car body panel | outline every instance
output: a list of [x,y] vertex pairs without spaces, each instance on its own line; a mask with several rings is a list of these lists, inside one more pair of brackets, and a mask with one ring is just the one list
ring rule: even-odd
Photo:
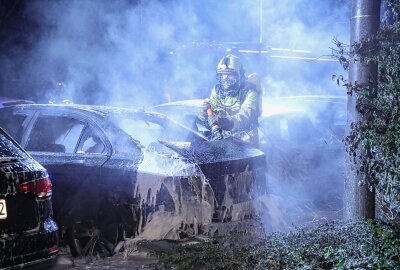
[[1,211],[7,206],[7,217],[0,218],[0,268],[19,267],[22,265],[29,265],[54,259],[57,254],[58,236],[58,227],[52,218],[53,215],[51,197],[46,197],[42,198],[29,191],[25,192],[20,190],[21,186],[39,181],[48,177],[47,171],[18,146],[11,138],[0,129],[0,157],[0,197],[3,201],[1,207]]
[[10,106],[21,104],[33,104],[36,103],[30,100],[20,99],[16,98],[4,97],[0,97],[0,108]]
[[[7,119],[22,113],[29,115],[24,128],[21,142],[32,155],[40,161],[54,179],[55,208],[62,225],[66,222],[60,218],[70,215],[77,220],[95,215],[105,203],[116,210],[125,205],[134,210],[132,216],[123,218],[125,223],[130,223],[133,235],[148,239],[171,238],[175,239],[201,233],[201,227],[216,222],[248,219],[255,215],[250,202],[255,196],[250,189],[257,179],[265,185],[265,178],[261,172],[256,175],[252,172],[265,170],[264,153],[240,141],[230,141],[223,147],[206,140],[203,136],[159,113],[150,113],[128,109],[100,106],[68,105],[23,105],[1,109],[0,124],[7,128]],[[75,146],[48,148],[62,152],[39,151],[44,143],[37,148],[30,148],[31,137],[42,115],[50,115],[59,119],[63,117],[74,118],[84,124],[85,128],[90,127],[95,130],[102,139],[106,148],[105,154],[79,152],[85,139],[84,131],[79,135]],[[185,149],[176,145],[189,143],[196,147]],[[235,192],[242,194],[235,199],[231,199]],[[201,158],[200,152],[207,153],[207,158]],[[190,152],[196,156],[186,156],[185,151]],[[238,183],[233,191],[232,181]],[[46,135],[36,137],[44,140]],[[62,182],[69,186],[62,188]],[[60,125],[60,130],[68,125]],[[75,148],[68,153],[63,152]],[[63,200],[56,199],[63,196]],[[68,134],[64,131],[59,134]]]
[[[322,200],[326,206],[329,202],[325,202],[335,196],[339,209],[341,204],[340,194],[343,190],[343,186],[345,155],[343,141],[347,119],[346,114],[347,96],[310,95],[306,96],[263,97],[262,106],[262,114],[259,118],[259,135],[260,139],[259,148],[266,154],[266,165],[269,182],[282,183],[277,185],[285,186],[291,183],[296,184],[296,187],[310,188],[302,191],[305,195],[319,189],[318,203],[323,206]],[[185,100],[156,105],[148,110],[163,113],[188,126],[196,128],[196,118],[202,106],[203,100]],[[331,197],[327,195],[334,193]]]

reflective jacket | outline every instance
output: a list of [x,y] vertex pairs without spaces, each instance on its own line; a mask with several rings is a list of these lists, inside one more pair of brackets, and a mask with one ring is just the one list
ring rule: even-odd
[[218,92],[217,86],[214,87],[211,93],[210,100],[211,109],[216,113],[227,116],[233,121],[233,129],[230,131],[223,131],[223,137],[233,136],[245,141],[249,142],[258,147],[258,118],[261,112],[259,106],[260,93],[257,90],[255,85],[246,81],[244,81],[237,96],[232,97],[230,96],[223,97]]

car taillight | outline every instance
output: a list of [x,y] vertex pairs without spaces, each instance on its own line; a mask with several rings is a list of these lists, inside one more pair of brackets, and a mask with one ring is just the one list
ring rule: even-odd
[[58,252],[58,247],[56,246],[54,246],[48,249],[49,253],[53,253]]
[[19,191],[22,192],[30,192],[34,193],[37,197],[41,198],[50,196],[52,193],[52,185],[50,180],[47,176],[46,178],[42,178],[28,183],[24,184],[19,187]]

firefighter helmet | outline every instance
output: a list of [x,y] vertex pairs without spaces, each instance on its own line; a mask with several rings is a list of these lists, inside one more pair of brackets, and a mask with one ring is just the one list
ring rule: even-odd
[[244,71],[239,57],[230,54],[223,57],[219,62],[217,66],[217,80],[219,91],[222,96],[235,96],[239,92],[242,79],[244,78]]

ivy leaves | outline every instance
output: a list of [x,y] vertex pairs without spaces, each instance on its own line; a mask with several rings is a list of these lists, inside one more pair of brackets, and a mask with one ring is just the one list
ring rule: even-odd
[[[333,77],[337,84],[345,87],[349,95],[357,94],[357,101],[356,108],[360,116],[360,120],[352,124],[350,133],[345,139],[346,147],[349,154],[355,158],[360,144],[366,153],[359,170],[367,176],[368,184],[374,186],[377,191],[377,199],[384,218],[400,220],[400,45],[400,22],[398,21],[392,25],[383,25],[376,35],[351,46],[344,45],[336,40],[337,49],[333,52],[346,71],[350,64],[358,61],[366,65],[373,63],[378,64],[378,77],[375,81],[371,78],[368,85],[351,84],[338,75]],[[387,0],[388,3],[397,19],[400,8],[400,2],[395,0]]]

